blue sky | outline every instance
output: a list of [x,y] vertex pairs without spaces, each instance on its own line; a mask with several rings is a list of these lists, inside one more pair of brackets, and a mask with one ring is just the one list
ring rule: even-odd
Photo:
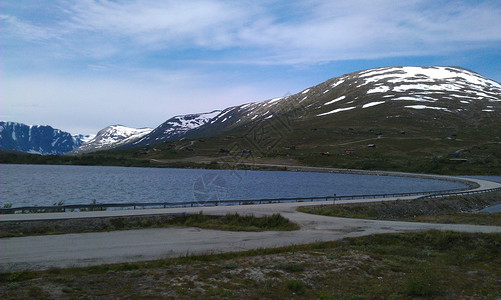
[[263,1],[149,1],[36,0],[31,1],[5,0],[0,4],[1,102],[0,119],[31,124],[45,124],[74,133],[94,133],[108,125],[121,124],[132,127],[155,127],[174,115],[209,111],[254,101],[264,100],[296,92],[334,77],[358,70],[385,66],[408,65],[417,66],[448,65],[465,67],[501,83],[501,1],[430,1],[426,0],[386,1],[363,0]]

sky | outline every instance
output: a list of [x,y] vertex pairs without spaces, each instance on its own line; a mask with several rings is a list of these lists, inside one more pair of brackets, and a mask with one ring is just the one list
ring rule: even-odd
[[501,1],[379,0],[247,1],[203,0],[199,1],[117,0],[3,0],[0,4],[0,119],[34,125],[47,125],[76,134],[92,134],[109,125],[120,124],[131,127],[156,127],[174,115],[205,112],[251,102],[260,101],[295,93],[331,78],[355,71],[386,66],[461,66],[501,83]]

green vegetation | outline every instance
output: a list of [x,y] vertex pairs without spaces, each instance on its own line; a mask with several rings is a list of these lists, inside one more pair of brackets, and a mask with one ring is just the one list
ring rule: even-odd
[[146,228],[155,228],[173,226],[181,226],[196,227],[232,231],[259,231],[276,230],[280,231],[291,230],[298,230],[299,226],[278,214],[274,214],[270,216],[258,217],[251,215],[228,214],[223,216],[216,216],[200,214],[161,215],[117,217],[72,219],[58,220],[14,221],[4,222],[0,222],[0,238],[5,237],[17,237],[22,236],[89,232],[94,232],[120,230],[126,230]]
[[418,216],[414,217],[410,220],[417,222],[435,223],[454,224],[469,224],[480,225],[501,226],[501,212],[496,213],[462,213],[450,214],[427,216]]
[[328,205],[318,206],[302,207],[297,210],[308,213],[330,216],[339,217],[368,219],[410,221],[417,222],[444,223],[486,225],[501,226],[501,213],[470,213],[501,202],[501,192],[491,192],[482,195],[456,196],[434,199],[423,199],[407,201],[402,200],[381,202]]
[[35,295],[40,298],[174,298],[289,299],[293,298],[324,299],[411,299],[423,297],[439,299],[495,299],[501,296],[500,268],[501,262],[501,234],[477,234],[431,231],[421,233],[387,234],[345,239],[338,242],[328,242],[297,246],[210,255],[191,256],[147,262],[98,266],[83,268],[55,269],[39,272],[17,272],[0,274],[0,298],[5,299],[27,298]]

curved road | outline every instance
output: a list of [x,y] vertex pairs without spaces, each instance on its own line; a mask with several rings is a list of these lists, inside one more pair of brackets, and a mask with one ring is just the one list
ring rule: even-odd
[[[333,201],[311,202],[234,206],[161,209],[129,210],[116,211],[1,215],[1,221],[46,219],[89,218],[112,216],[176,213],[197,213],[202,211],[206,214],[224,214],[229,213],[252,214],[259,216],[279,213],[301,226],[301,230],[286,232],[236,232],[178,227],[92,233],[70,234],[8,238],[0,239],[0,272],[24,270],[36,270],[58,267],[88,266],[93,265],[150,260],[194,254],[212,253],[274,247],[323,241],[329,241],[371,234],[420,231],[432,229],[471,232],[501,233],[501,227],[489,226],[417,223],[339,218],[314,215],[297,212],[296,208],[300,206],[329,204]],[[479,185],[474,190],[482,190],[501,187],[501,184],[484,180],[467,178]],[[416,198],[412,197],[336,201],[335,203],[385,201]]]

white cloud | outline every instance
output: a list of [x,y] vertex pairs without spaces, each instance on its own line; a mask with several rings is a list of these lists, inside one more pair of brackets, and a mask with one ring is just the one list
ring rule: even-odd
[[466,47],[472,47],[472,43],[497,42],[501,41],[501,28],[499,20],[501,4],[489,1],[481,3],[421,1],[381,1],[363,0],[341,1],[309,1],[307,5],[297,1],[284,6],[273,1],[235,2],[208,0],[194,2],[188,1],[84,1],[62,1],[59,7],[63,7],[67,19],[42,27],[33,25],[27,20],[21,21],[12,16],[5,15],[1,18],[13,25],[10,29],[29,39],[47,39],[64,38],[66,42],[60,42],[62,47],[69,48],[80,54],[99,59],[123,55],[147,54],[153,50],[170,51],[174,49],[217,50],[239,50],[238,54],[230,54],[216,59],[222,60],[277,64],[314,63],[339,60],[387,57],[407,55],[440,54]]
[[67,10],[72,16],[65,26],[78,31],[88,31],[112,36],[125,37],[131,39],[139,44],[154,47],[170,47],[174,44],[179,47],[186,43],[191,47],[212,47],[219,48],[233,45],[233,32],[245,24],[252,15],[252,9],[244,8],[240,5],[230,4],[220,1],[134,1],[122,3],[107,1],[85,1],[75,4],[69,3]]

